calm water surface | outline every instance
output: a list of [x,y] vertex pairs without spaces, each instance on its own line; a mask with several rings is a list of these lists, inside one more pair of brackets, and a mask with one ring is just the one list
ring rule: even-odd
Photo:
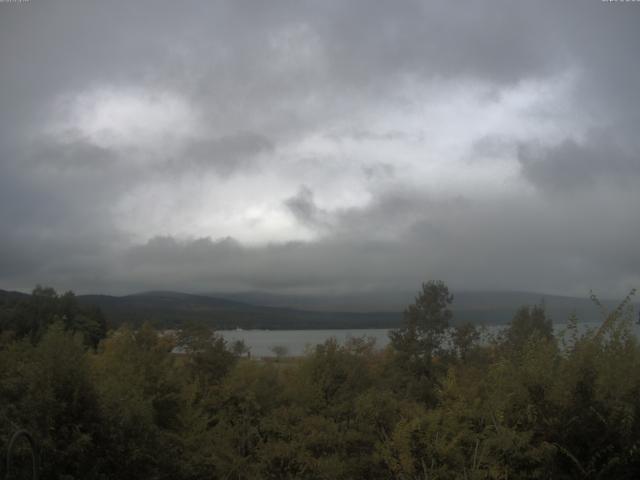
[[271,349],[277,346],[284,346],[287,350],[287,355],[296,356],[304,354],[306,349],[325,342],[329,338],[334,337],[341,344],[352,337],[361,337],[365,336],[375,338],[377,347],[382,348],[389,343],[388,329],[367,329],[339,330],[332,329],[330,330],[229,330],[217,331],[229,342],[243,340],[250,349],[252,356],[262,357],[275,356]]
[[[286,355],[293,356],[303,355],[308,348],[312,348],[316,345],[323,343],[333,336],[341,345],[350,338],[367,336],[375,339],[377,348],[384,348],[389,342],[389,329],[329,329],[327,330],[223,330],[218,332],[230,343],[237,340],[243,340],[250,349],[252,356],[261,357],[275,356],[272,349],[277,346],[285,347],[287,351]],[[499,333],[505,326],[489,326],[484,328],[484,337]],[[580,328],[597,328],[598,323],[581,323]],[[558,334],[567,327],[563,324],[557,324],[553,327]],[[635,326],[636,333],[639,333],[638,327]]]

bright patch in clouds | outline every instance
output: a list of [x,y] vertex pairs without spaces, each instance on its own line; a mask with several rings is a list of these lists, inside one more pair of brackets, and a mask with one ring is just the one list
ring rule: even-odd
[[65,98],[57,104],[65,118],[62,123],[53,127],[59,132],[72,132],[103,148],[137,148],[160,152],[164,149],[172,147],[177,140],[185,136],[199,134],[199,125],[197,114],[187,101],[176,94],[162,91],[155,92],[142,89],[122,89],[104,87]]
[[[312,193],[313,206],[329,221],[346,210],[364,210],[380,195],[399,186],[440,198],[466,198],[474,201],[522,195],[527,183],[520,178],[515,143],[542,137],[553,144],[557,131],[578,135],[586,128],[569,119],[560,102],[573,87],[573,75],[563,75],[544,82],[528,82],[500,90],[480,83],[404,83],[393,98],[383,99],[320,127],[301,132],[298,140],[276,145],[274,151],[255,153],[255,165],[225,177],[188,157],[188,144],[196,139],[206,137],[206,129],[194,108],[178,94],[166,92],[149,93],[140,88],[104,88],[79,94],[68,101],[64,119],[54,130],[61,138],[70,131],[96,145],[113,150],[132,166],[155,165],[128,192],[113,201],[116,225],[138,243],[158,234],[186,238],[231,236],[248,245],[316,239],[326,234],[295,217],[286,202],[305,188]],[[477,144],[493,142],[503,146],[482,153]],[[178,158],[182,169],[174,171],[163,162]],[[211,161],[233,162],[232,153],[216,153],[230,158],[215,158]],[[394,232],[400,239],[404,231]]]

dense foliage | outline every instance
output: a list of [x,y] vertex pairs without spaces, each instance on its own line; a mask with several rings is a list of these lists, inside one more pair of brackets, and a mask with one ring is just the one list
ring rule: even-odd
[[83,305],[78,302],[74,293],[70,291],[60,295],[52,288],[37,286],[30,296],[13,292],[0,291],[0,333],[5,343],[9,340],[14,339],[18,340],[27,337],[35,344],[53,323],[61,323],[64,327],[65,331],[73,333],[80,333],[85,344],[95,347],[106,336],[107,328],[105,319],[100,309],[91,305]]
[[[36,290],[29,305],[3,307],[0,352],[0,446],[4,448],[9,434],[18,427],[28,428],[36,436],[42,456],[42,479],[386,479],[637,478],[640,471],[640,346],[632,331],[629,300],[606,316],[600,329],[588,332],[572,317],[564,334],[556,336],[542,307],[522,307],[502,335],[485,339],[470,325],[448,329],[453,298],[443,283],[429,281],[406,312],[404,327],[393,333],[391,345],[381,352],[367,339],[353,339],[344,346],[331,339],[301,358],[247,359],[242,345],[228,346],[222,338],[196,325],[186,326],[176,338],[162,335],[147,325],[136,330],[121,326],[96,344],[96,331],[86,312],[65,312],[62,306],[69,298]],[[179,342],[181,354],[171,353]]]

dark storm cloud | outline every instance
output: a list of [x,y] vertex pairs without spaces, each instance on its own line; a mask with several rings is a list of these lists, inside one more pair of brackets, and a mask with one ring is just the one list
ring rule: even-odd
[[286,200],[285,205],[299,222],[314,229],[318,229],[322,230],[328,227],[326,220],[327,213],[318,207],[314,200],[313,192],[307,186],[302,186],[296,195]]
[[[394,284],[411,287],[425,278],[443,277],[465,287],[576,291],[597,281],[614,293],[639,278],[640,260],[637,252],[640,148],[636,132],[640,119],[640,64],[636,61],[640,34],[640,5],[620,2],[407,1],[247,2],[44,2],[33,0],[27,3],[0,3],[0,251],[0,288],[27,288],[40,281],[78,290],[129,291],[157,287],[205,291],[212,288],[356,288],[371,284]],[[322,207],[319,191],[296,178],[293,194],[273,189],[274,203],[281,205],[299,224],[317,234],[316,240],[249,246],[230,239],[183,240],[174,232],[142,242],[121,226],[117,203],[129,194],[137,202],[151,178],[171,185],[171,179],[214,176],[219,184],[242,175],[275,175],[288,167],[278,149],[294,144],[313,131],[339,144],[338,162],[350,159],[347,142],[389,144],[411,138],[412,133],[398,129],[373,129],[354,115],[352,128],[335,130],[335,123],[370,107],[381,118],[387,106],[413,105],[417,100],[401,90],[401,85],[484,85],[489,105],[507,89],[532,81],[544,83],[569,73],[575,76],[574,87],[565,95],[569,111],[559,113],[587,122],[586,136],[553,132],[558,138],[491,138],[477,143],[471,160],[481,162],[511,155],[520,172],[523,192],[533,185],[537,193],[482,199],[472,190],[443,194],[402,176],[402,150],[355,169],[366,179],[370,201],[364,206]],[[173,148],[110,145],[82,132],[48,128],[71,111],[79,95],[89,94],[106,86],[116,91],[137,90],[176,93],[197,111],[198,134],[177,141]],[[232,203],[260,193],[248,190],[227,201]],[[532,111],[527,114],[547,119],[549,112]],[[149,209],[161,200],[163,191],[154,196]]]
[[539,188],[554,191],[593,188],[599,182],[612,182],[611,188],[632,188],[640,174],[640,149],[635,149],[616,144],[612,138],[599,132],[590,132],[589,136],[582,144],[570,139],[565,140],[559,145],[545,148],[539,145],[521,145],[518,153],[524,176]]
[[[111,271],[110,282],[131,289],[143,282],[148,288],[174,289],[184,285],[192,291],[229,290],[240,288],[272,289],[277,288],[310,292],[389,289],[412,291],[424,278],[443,278],[459,288],[518,289],[558,291],[582,294],[593,288],[616,293],[629,288],[640,263],[635,240],[640,234],[640,218],[636,212],[623,227],[611,214],[599,218],[598,213],[611,213],[624,208],[630,196],[589,198],[582,196],[564,204],[542,203],[533,205],[522,202],[518,205],[472,205],[456,199],[439,208],[427,199],[417,195],[400,200],[389,198],[388,203],[360,213],[362,218],[370,218],[370,229],[347,222],[341,224],[343,236],[328,236],[312,242],[294,242],[247,247],[231,239],[213,240],[208,238],[181,240],[169,237],[156,238],[129,250],[116,270]],[[392,228],[393,222],[381,212],[394,213],[409,206],[413,202],[411,212],[424,212],[406,223],[406,228],[393,238],[384,238],[378,234],[365,236],[361,230]],[[567,290],[566,277],[579,279]],[[615,244],[617,249],[602,249],[607,244]]]
[[320,208],[316,203],[313,192],[307,186],[301,186],[297,194],[284,201],[285,205],[299,222],[317,232],[326,240],[352,242],[355,246],[360,240],[385,241],[402,238],[418,224],[428,222],[439,224],[445,219],[454,215],[469,202],[461,197],[441,199],[437,199],[427,193],[396,186],[384,192],[379,192],[370,203],[363,207],[342,208],[331,211]]
[[[267,111],[264,106],[284,115],[288,121],[299,116],[287,104],[327,90],[342,94],[340,101],[350,104],[349,96],[365,92],[381,93],[404,75],[433,77],[465,75],[501,82],[513,82],[531,75],[544,75],[567,59],[568,46],[553,15],[540,14],[544,6],[519,6],[509,2],[475,2],[469,5],[434,2],[325,2],[318,4],[283,2],[265,5],[259,3],[215,2],[208,4],[200,2],[64,2],[54,4],[36,1],[24,7],[3,6],[2,24],[3,84],[2,100],[17,121],[32,122],[52,93],[76,91],[96,83],[126,84],[134,80],[150,86],[175,87],[209,104],[212,121],[224,121],[237,128],[240,122],[259,120]],[[562,7],[560,14],[582,17],[584,12]],[[612,11],[594,12],[606,23]],[[297,48],[309,45],[308,57]],[[281,63],[290,55],[293,65]]]

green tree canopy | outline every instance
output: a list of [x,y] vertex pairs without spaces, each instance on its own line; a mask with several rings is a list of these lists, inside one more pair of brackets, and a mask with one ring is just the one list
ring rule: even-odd
[[404,324],[400,329],[390,332],[391,346],[395,353],[396,379],[396,389],[408,389],[410,396],[431,402],[433,398],[433,391],[438,382],[437,378],[441,365],[436,357],[441,356],[444,352],[443,346],[446,331],[453,316],[450,306],[453,301],[453,296],[443,281],[430,281],[422,284],[422,289],[416,297],[415,302],[407,307],[404,312]]
[[505,340],[508,347],[516,351],[522,350],[527,341],[534,336],[540,337],[544,339],[553,339],[553,327],[551,319],[547,317],[544,305],[536,305],[534,306],[524,306],[519,308],[515,314],[508,327],[505,334]]

